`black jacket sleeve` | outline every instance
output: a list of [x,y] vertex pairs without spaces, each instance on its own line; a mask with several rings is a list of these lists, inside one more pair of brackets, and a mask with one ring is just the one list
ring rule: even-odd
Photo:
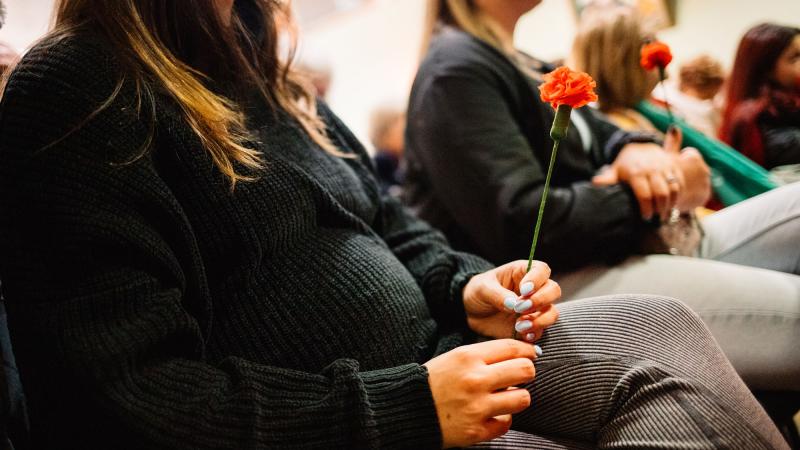
[[[433,192],[447,212],[477,246],[479,253],[496,263],[528,257],[536,215],[542,196],[547,167],[535,155],[550,155],[550,148],[533,148],[507,99],[509,86],[488,69],[469,67],[462,70],[418,78],[411,101],[407,148],[428,177]],[[643,225],[631,192],[625,186],[596,187],[588,179],[576,179],[554,184],[550,190],[536,257],[546,261],[556,268],[567,269],[593,261],[613,259],[630,252]],[[537,133],[548,133],[543,129]]]

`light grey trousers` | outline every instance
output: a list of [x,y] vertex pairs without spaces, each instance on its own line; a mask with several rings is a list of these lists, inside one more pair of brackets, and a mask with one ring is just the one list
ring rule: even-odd
[[793,183],[712,214],[702,222],[706,233],[696,258],[656,255],[630,258],[617,266],[593,266],[572,273],[555,275],[554,279],[561,284],[564,300],[613,294],[634,293],[663,295],[680,299],[692,308],[704,320],[737,371],[752,389],[800,391],[800,276],[794,274],[800,272],[800,183]]
[[771,421],[734,370],[699,317],[679,301],[661,297],[633,295],[580,300],[560,305],[561,319],[545,333],[539,342],[544,355],[536,361],[537,376],[528,387],[532,396],[532,406],[513,418],[512,432],[503,437],[475,447],[501,449],[730,449],[789,449],[787,445]]

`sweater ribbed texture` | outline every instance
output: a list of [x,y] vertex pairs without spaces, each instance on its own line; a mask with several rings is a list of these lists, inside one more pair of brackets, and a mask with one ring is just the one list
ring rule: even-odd
[[256,182],[240,183],[233,193],[171,101],[156,97],[156,138],[150,150],[137,159],[148,132],[147,113],[137,114],[134,87],[127,81],[111,105],[86,123],[80,123],[109,97],[121,72],[103,39],[87,34],[32,49],[11,76],[0,110],[0,271],[8,304],[12,335],[29,401],[34,437],[42,448],[120,449],[179,448],[439,448],[441,439],[423,361],[463,343],[468,332],[460,293],[469,277],[490,267],[485,261],[451,250],[442,236],[408,214],[393,201],[380,198],[364,149],[332,113],[320,106],[334,143],[354,158],[337,158],[323,152],[283,113],[274,114],[254,99],[241,100],[267,166]]

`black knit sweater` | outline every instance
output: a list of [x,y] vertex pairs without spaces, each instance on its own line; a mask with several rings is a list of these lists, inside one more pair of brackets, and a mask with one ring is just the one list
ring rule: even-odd
[[12,336],[29,402],[34,437],[41,448],[104,449],[192,448],[439,448],[441,437],[424,367],[420,363],[469,339],[460,291],[469,277],[490,267],[485,261],[450,250],[442,236],[408,214],[392,200],[381,199],[362,147],[336,117],[321,107],[332,138],[341,150],[356,155],[352,159],[333,157],[319,149],[286,114],[274,113],[256,99],[242,103],[268,165],[257,181],[239,184],[233,193],[171,101],[156,98],[155,142],[142,154],[149,127],[146,111],[138,115],[133,85],[127,81],[115,101],[95,117],[84,120],[111,95],[122,69],[102,38],[84,35],[32,50],[13,73],[3,98],[0,120],[0,274],[8,304]]

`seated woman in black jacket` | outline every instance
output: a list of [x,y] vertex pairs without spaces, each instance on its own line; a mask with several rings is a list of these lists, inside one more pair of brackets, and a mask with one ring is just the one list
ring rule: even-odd
[[[195,0],[61,0],[54,32],[27,54],[11,77],[0,105],[0,272],[8,302],[10,325],[29,402],[32,434],[38,449],[434,448],[466,446],[505,434],[514,414],[515,438],[535,447],[702,448],[739,445],[765,449],[786,447],[772,424],[736,375],[698,318],[679,302],[658,297],[609,298],[566,306],[561,321],[543,333],[559,316],[552,303],[560,294],[544,262],[526,275],[524,261],[494,268],[482,259],[450,249],[442,236],[386,198],[381,198],[365,152],[352,135],[279,58],[276,18],[284,4],[263,0]],[[505,339],[476,343],[478,336],[509,338],[515,328],[527,342]]]
[[[717,214],[703,223],[706,232],[693,259],[666,255],[634,257],[644,236],[655,231],[654,216],[667,217],[674,207],[685,212],[705,202],[709,186],[708,169],[695,149],[680,151],[674,139],[667,139],[666,150],[652,143],[651,136],[622,132],[590,108],[575,110],[568,137],[560,145],[537,254],[555,269],[566,299],[625,292],[652,293],[680,297],[705,319],[733,364],[752,388],[800,390],[800,276],[754,269],[743,264],[792,273],[800,272],[800,248],[795,237],[800,234],[800,184],[782,188]],[[479,254],[496,263],[527,257],[552,145],[548,132],[554,116],[552,108],[540,100],[537,87],[542,73],[551,70],[547,65],[515,49],[511,38],[518,19],[539,1],[497,0],[490,1],[430,0],[429,31],[434,36],[413,86],[408,113],[406,199],[422,218],[444,231],[455,248]]]

